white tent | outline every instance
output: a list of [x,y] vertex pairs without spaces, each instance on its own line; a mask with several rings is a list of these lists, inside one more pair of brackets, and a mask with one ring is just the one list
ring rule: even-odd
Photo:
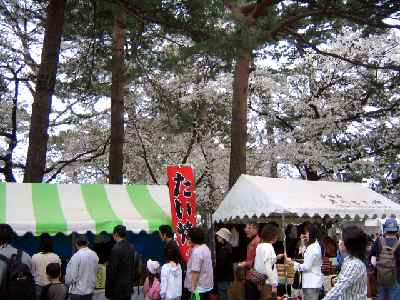
[[323,217],[340,218],[381,218],[394,214],[400,217],[400,205],[379,194],[359,183],[350,183],[319,181],[308,181],[296,179],[268,178],[255,176],[242,175],[226,196],[214,214],[212,219],[217,222],[224,221],[233,221],[248,218],[258,218],[278,216],[295,217],[313,217],[318,216]]

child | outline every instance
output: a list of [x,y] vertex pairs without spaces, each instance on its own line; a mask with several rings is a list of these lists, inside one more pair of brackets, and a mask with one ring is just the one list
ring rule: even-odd
[[162,300],[179,300],[182,294],[182,271],[176,251],[173,251],[173,249],[166,249],[165,256],[165,261],[168,262],[162,266],[161,273],[161,287],[160,294]]
[[148,260],[146,266],[147,264],[147,271],[148,275],[144,283],[144,287],[143,289],[145,297],[145,300],[159,300],[160,298],[160,281],[158,276],[159,272],[160,265],[157,261],[149,260]]
[[61,268],[60,264],[56,263],[51,263],[47,265],[46,270],[47,277],[50,283],[44,287],[43,287],[41,295],[41,300],[67,300],[67,287],[61,281],[60,283]]

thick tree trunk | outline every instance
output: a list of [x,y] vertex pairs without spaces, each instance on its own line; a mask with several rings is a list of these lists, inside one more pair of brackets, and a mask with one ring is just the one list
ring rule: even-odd
[[247,132],[247,100],[248,96],[249,74],[251,58],[250,52],[248,52],[243,54],[241,58],[236,64],[234,77],[233,88],[232,111],[231,134],[231,148],[230,161],[229,188],[231,188],[239,177],[242,174],[246,173],[246,154]]
[[41,182],[45,173],[48,135],[49,118],[56,79],[61,40],[64,24],[64,17],[66,0],[50,0],[47,10],[47,21],[41,57],[41,64],[39,70],[36,86],[36,90],[32,110],[29,138],[29,142],[25,172],[24,177],[24,182]]
[[124,62],[124,47],[126,39],[126,15],[123,9],[120,9],[117,13],[115,17],[113,40],[112,74],[111,101],[111,140],[109,156],[109,182],[113,184],[122,184],[123,180],[123,162],[124,158],[123,154],[124,136],[124,85],[125,81]]

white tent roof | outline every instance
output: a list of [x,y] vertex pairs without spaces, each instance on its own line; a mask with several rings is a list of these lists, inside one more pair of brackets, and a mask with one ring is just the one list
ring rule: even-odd
[[308,181],[296,179],[269,178],[256,176],[242,175],[226,196],[212,217],[216,222],[247,218],[255,218],[283,215],[301,217],[328,216],[334,218],[372,218],[389,216],[393,214],[400,215],[400,205],[358,183],[329,182],[325,181]]

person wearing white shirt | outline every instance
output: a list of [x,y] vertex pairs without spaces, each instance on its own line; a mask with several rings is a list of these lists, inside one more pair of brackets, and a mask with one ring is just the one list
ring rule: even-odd
[[81,235],[76,240],[76,246],[78,250],[71,258],[67,266],[65,279],[65,283],[69,288],[69,294],[70,300],[92,300],[94,291],[96,284],[96,277],[99,259],[95,252],[88,248],[88,241],[85,235]]
[[160,292],[161,300],[179,300],[182,295],[182,270],[180,264],[179,265],[180,259],[180,255],[172,248],[168,248],[165,252],[165,259],[166,263],[163,266],[161,270],[161,277]]
[[52,252],[53,246],[53,242],[52,238],[49,234],[45,233],[40,236],[40,243],[39,252],[32,257],[32,274],[34,278],[36,286],[36,296],[37,300],[41,300],[41,292],[42,288],[50,283],[47,277],[46,270],[47,265],[51,263],[57,263],[61,266],[61,261],[58,255]]
[[323,275],[321,271],[323,260],[323,253],[321,245],[319,240],[319,229],[315,224],[311,224],[306,228],[306,232],[303,238],[307,241],[308,245],[305,251],[304,256],[304,264],[294,263],[295,270],[299,270],[302,274],[302,287],[304,298],[304,300],[318,300],[320,290],[323,284]]
[[[344,242],[343,241],[342,249],[348,254],[344,261],[335,285],[329,292],[324,299],[327,300],[367,300],[367,282],[368,282],[366,266],[364,262],[367,255],[367,236],[358,226],[349,226],[344,228],[342,234]],[[399,299],[397,298],[389,298],[392,299]]]
[[273,293],[276,299],[277,288],[278,282],[278,275],[276,266],[276,262],[283,254],[277,256],[275,252],[272,244],[276,242],[278,237],[278,228],[272,224],[268,224],[263,227],[261,234],[261,243],[259,243],[256,249],[256,253],[254,265],[254,269],[259,273],[266,275],[267,279],[266,280],[265,285],[261,291],[261,299],[270,299],[274,298]]

